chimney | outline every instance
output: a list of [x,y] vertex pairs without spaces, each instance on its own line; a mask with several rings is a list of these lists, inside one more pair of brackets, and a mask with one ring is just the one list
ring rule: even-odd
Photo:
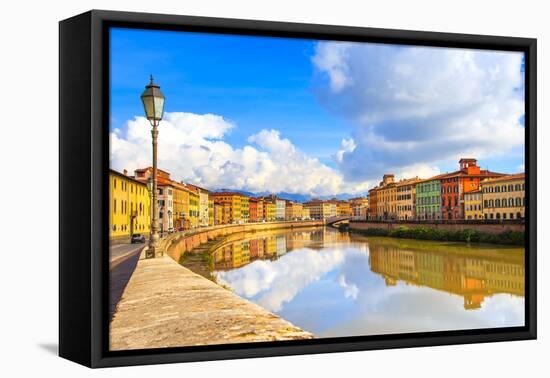
[[125,169],[124,168],[123,173],[126,177],[128,175],[128,171]]

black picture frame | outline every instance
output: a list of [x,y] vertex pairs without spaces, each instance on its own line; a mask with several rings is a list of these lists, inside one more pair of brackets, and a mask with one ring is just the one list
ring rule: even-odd
[[[289,355],[319,353],[535,339],[537,334],[536,297],[536,86],[537,54],[536,39],[339,26],[260,21],[93,10],[60,22],[59,89],[59,187],[59,356],[90,367],[102,367]],[[526,199],[525,326],[521,327],[321,339],[112,352],[108,351],[108,298],[107,294],[108,272],[108,228],[108,174],[109,44],[107,29],[113,26],[146,29],[192,31],[215,33],[355,41],[499,50],[524,52],[526,85],[525,112]]]

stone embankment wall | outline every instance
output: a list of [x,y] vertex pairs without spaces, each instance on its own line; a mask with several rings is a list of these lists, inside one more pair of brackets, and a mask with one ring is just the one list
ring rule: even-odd
[[476,230],[483,233],[492,234],[498,234],[507,231],[517,231],[524,232],[526,226],[522,223],[518,222],[484,223],[462,222],[436,222],[432,223],[426,222],[405,222],[401,221],[397,222],[369,221],[349,221],[350,230],[384,229],[392,230],[399,227],[416,228],[422,227],[448,231],[460,231],[468,229]]
[[310,221],[293,221],[277,222],[255,223],[242,224],[222,225],[196,229],[172,234],[161,240],[160,246],[164,253],[176,261],[179,261],[180,256],[186,252],[191,250],[197,247],[201,244],[218,237],[237,233],[272,230],[290,228],[295,228],[323,226],[324,222],[321,220],[314,220]]
[[167,256],[157,258],[140,260],[124,292],[110,325],[110,350],[126,350],[237,343],[262,342],[282,340],[312,339],[314,335],[297,327],[285,320],[180,265]]

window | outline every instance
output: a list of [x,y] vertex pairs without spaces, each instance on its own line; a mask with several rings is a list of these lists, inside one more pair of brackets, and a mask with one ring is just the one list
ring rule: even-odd
[[508,205],[509,207],[513,207],[514,202],[513,198],[509,198],[508,201]]
[[[114,188],[116,189],[116,182],[117,182],[115,178],[113,181]],[[115,227],[116,229],[116,226],[112,226]]]
[[504,213],[502,215],[503,219],[506,219],[507,215],[508,214]]
[[520,207],[521,205],[521,199],[520,197],[516,197],[515,201],[516,205],[516,207]]
[[115,198],[114,200],[113,207],[113,212],[116,213],[117,209],[117,205],[116,207],[117,203]]
[[514,219],[514,214],[512,213],[510,213],[510,219]]
[[496,199],[495,202],[495,207],[497,207],[497,208],[501,206],[501,204],[500,199]]
[[514,190],[514,188],[512,184],[511,184],[509,185],[508,186],[508,192],[510,192]]
[[502,193],[503,192],[506,192],[506,187],[504,184],[501,188]]

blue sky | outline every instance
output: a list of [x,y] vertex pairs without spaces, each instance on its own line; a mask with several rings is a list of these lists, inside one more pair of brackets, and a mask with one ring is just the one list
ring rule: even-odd
[[111,29],[111,166],[131,171],[148,163],[150,154],[149,132],[139,97],[152,73],[166,97],[166,116],[160,129],[159,158],[161,167],[170,171],[175,179],[188,181],[214,189],[222,187],[257,192],[286,192],[319,195],[366,192],[385,173],[394,173],[399,177],[425,177],[456,169],[459,157],[477,157],[483,168],[504,172],[519,172],[524,164],[522,54],[514,53],[293,39],[125,29]]
[[284,136],[297,143],[303,151],[330,164],[334,164],[330,157],[342,139],[350,133],[350,127],[344,121],[324,110],[319,104],[312,92],[313,67],[310,60],[315,41],[307,40],[220,35],[213,37],[209,34],[116,29],[111,32],[112,55],[111,66],[112,127],[124,129],[126,121],[143,112],[139,96],[152,73],[167,98],[166,111],[183,111],[199,114],[210,113],[219,114],[239,125],[224,139],[234,147],[243,147],[248,137],[263,128],[280,130]]

